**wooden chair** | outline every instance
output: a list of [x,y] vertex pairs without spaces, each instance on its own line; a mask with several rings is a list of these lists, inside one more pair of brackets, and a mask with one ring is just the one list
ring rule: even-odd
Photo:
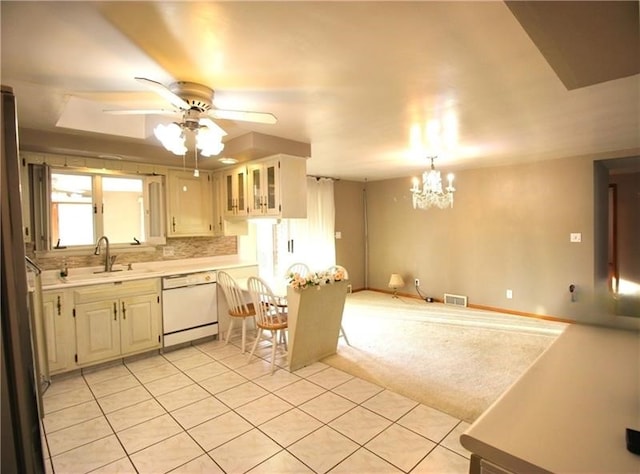
[[247,282],[248,289],[256,312],[256,318],[258,329],[258,334],[252,348],[249,358],[250,361],[263,334],[264,330],[271,331],[271,337],[272,346],[271,355],[271,373],[273,374],[275,367],[276,350],[280,339],[287,350],[286,331],[288,327],[287,320],[287,307],[282,305],[277,297],[273,293],[270,287],[260,277],[250,277]]
[[229,324],[225,340],[225,345],[228,344],[234,323],[238,319],[242,319],[242,339],[241,348],[243,354],[245,352],[246,336],[246,320],[249,318],[256,318],[256,313],[255,308],[253,303],[245,301],[245,293],[239,287],[236,281],[227,273],[220,270],[217,274],[217,283],[222,288],[228,307],[228,313],[230,317]]
[[296,273],[303,277],[307,276],[310,272],[310,270],[308,266],[304,263],[295,263],[291,265],[288,268],[285,275],[288,276],[291,274],[295,274]]
[[[344,279],[347,280],[349,279],[349,275],[347,269],[340,265],[335,265],[330,267],[329,271],[334,274],[338,273],[338,272],[342,273]],[[340,332],[339,337],[343,337],[347,345],[350,345],[348,338],[344,330],[342,324],[340,327]],[[347,290],[350,294],[351,291],[351,285],[347,285]]]

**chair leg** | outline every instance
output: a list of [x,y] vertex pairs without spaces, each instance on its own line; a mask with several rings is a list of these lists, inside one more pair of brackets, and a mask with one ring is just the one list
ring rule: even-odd
[[229,324],[225,340],[225,345],[227,345],[229,341],[231,332],[233,327],[234,319],[233,317],[230,317]]
[[272,332],[272,339],[271,370],[271,374],[275,373],[274,372],[275,366],[275,362],[276,350],[278,342],[277,340],[279,331],[275,330],[273,331]]
[[350,346],[349,340],[348,339],[346,333],[341,324],[340,328],[340,332],[346,343],[346,344]]
[[254,353],[261,336],[262,332],[262,328],[258,328],[258,334],[254,342],[249,358],[248,362],[250,362],[252,357],[253,357]]
[[241,353],[243,353],[243,355],[245,351],[246,335],[246,318],[243,318],[242,321],[242,340]]

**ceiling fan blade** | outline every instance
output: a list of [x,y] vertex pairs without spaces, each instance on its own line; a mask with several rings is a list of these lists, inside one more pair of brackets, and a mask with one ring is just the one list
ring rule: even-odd
[[184,110],[188,110],[191,108],[189,104],[162,84],[152,80],[140,77],[136,77],[135,80],[144,85],[150,89],[155,92],[168,101],[176,107]]
[[228,134],[225,131],[209,118],[205,117],[199,119],[200,126],[201,125],[203,125],[207,127],[221,136],[224,136]]
[[239,111],[216,109],[212,109],[207,112],[208,115],[216,119],[223,119],[239,121],[244,121],[268,124],[274,124],[277,122],[277,118],[273,114],[261,112]]
[[177,115],[180,113],[174,110],[162,109],[106,109],[102,111],[107,114],[116,115]]

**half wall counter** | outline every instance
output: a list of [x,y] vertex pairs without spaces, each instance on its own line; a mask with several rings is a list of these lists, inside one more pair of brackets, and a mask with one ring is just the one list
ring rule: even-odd
[[626,450],[626,428],[640,430],[640,332],[573,324],[549,347],[517,382],[494,403],[460,438],[462,445],[472,453],[471,473],[640,473],[640,457]]

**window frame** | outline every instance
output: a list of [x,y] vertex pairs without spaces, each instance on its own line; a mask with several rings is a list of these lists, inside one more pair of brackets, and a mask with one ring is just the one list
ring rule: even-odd
[[[134,242],[112,243],[112,249],[135,251],[154,251],[156,245],[166,245],[165,207],[165,176],[156,173],[146,174],[125,171],[79,167],[69,167],[28,161],[26,175],[28,183],[26,189],[28,193],[30,217],[24,221],[29,222],[31,230],[31,242],[36,253],[41,255],[82,254],[93,250],[95,244],[66,246],[61,248],[56,248],[51,241],[51,177],[53,173],[91,176],[92,182],[93,228],[96,239],[104,235],[103,213],[97,211],[102,202],[102,177],[118,177],[142,180],[143,189],[144,225],[144,240],[138,244]],[[155,192],[150,191],[151,186],[159,186]],[[151,233],[152,222],[156,234]]]

